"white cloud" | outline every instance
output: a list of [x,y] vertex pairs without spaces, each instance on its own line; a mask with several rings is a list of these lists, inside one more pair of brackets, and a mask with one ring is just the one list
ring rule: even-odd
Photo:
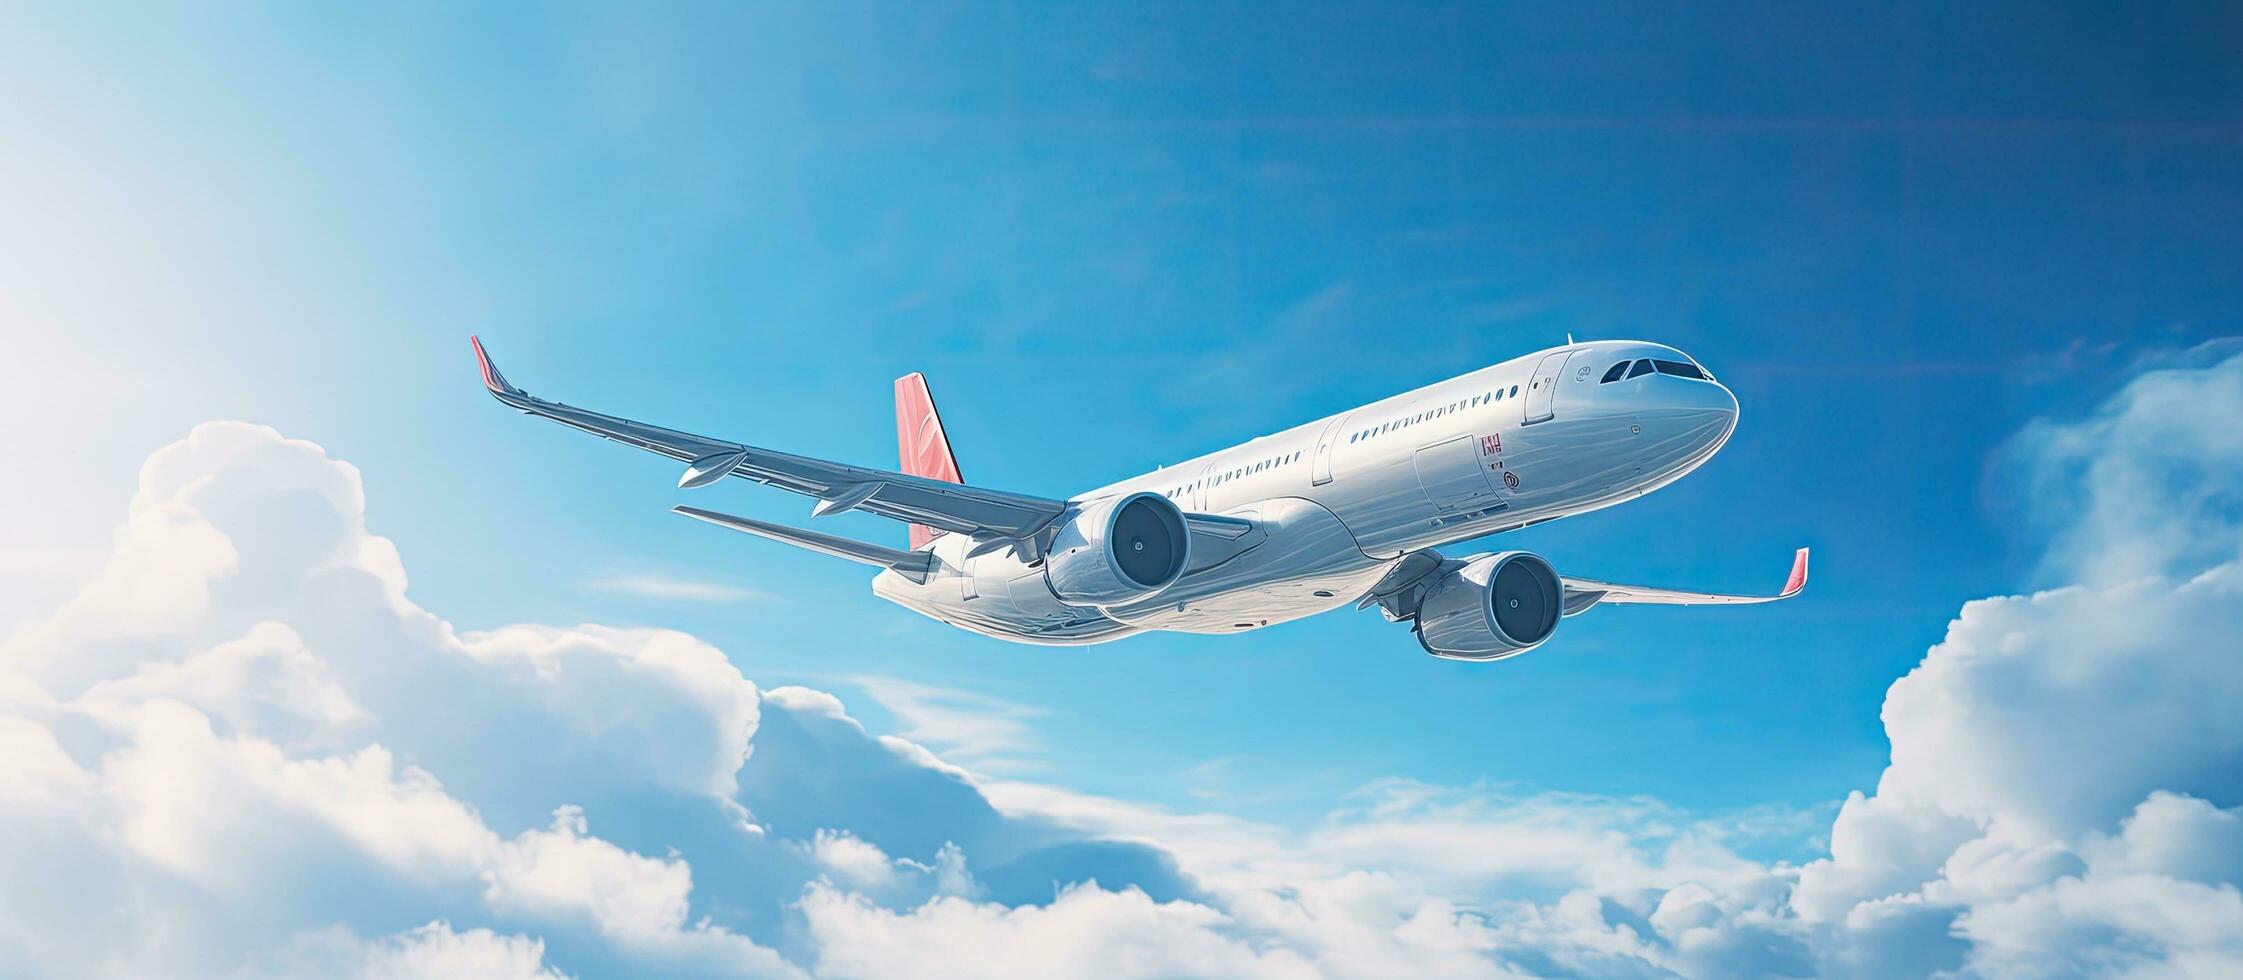
[[289,948],[244,972],[277,976],[345,976],[366,980],[560,980],[564,975],[543,963],[544,943],[522,935],[501,935],[485,928],[455,932],[447,922],[437,921],[373,941],[362,941],[341,928],[298,936]]
[[372,722],[372,716],[343,689],[293,630],[280,623],[257,623],[246,634],[175,662],[145,663],[130,675],[97,683],[78,699],[86,711],[121,719],[160,697],[184,702],[225,723],[236,732],[277,739],[313,740]]
[[[309,445],[253,426],[214,423],[151,456],[105,571],[51,616],[0,645],[0,828],[0,895],[14,920],[0,932],[0,973],[197,973],[252,967],[295,935],[375,923],[398,906],[543,927],[589,927],[621,956],[675,971],[766,974],[792,973],[776,954],[719,925],[687,922],[693,877],[683,859],[653,856],[590,835],[587,817],[560,794],[581,792],[598,799],[693,797],[734,837],[741,810],[729,795],[758,720],[759,694],[718,651],[677,633],[517,626],[464,638],[405,599],[404,567],[387,541],[366,533],[357,472]],[[524,945],[481,930],[453,935],[446,928],[368,947],[404,970],[430,956],[519,964]],[[450,771],[482,806],[438,779]],[[520,828],[494,828],[492,812]]]
[[860,891],[887,892],[897,887],[899,877],[896,862],[878,848],[845,831],[822,829],[816,832],[808,847],[812,859],[842,883]]
[[939,898],[906,912],[891,911],[823,885],[814,885],[801,903],[819,951],[818,972],[839,977],[1146,977],[1201,976],[1307,977],[1316,973],[1299,955],[1287,950],[1261,951],[1216,929],[1226,918],[1213,908],[1181,902],[1155,903],[1140,892],[1083,888],[1066,891],[1048,905],[1011,908],[955,898]]
[[497,909],[515,911],[583,914],[604,933],[633,942],[655,942],[684,928],[691,885],[691,871],[683,861],[644,857],[587,834],[588,823],[579,809],[566,806],[556,813],[550,829],[529,831],[505,847],[484,875],[486,899]]
[[[2231,423],[2243,414],[2243,354],[2206,366],[2161,367],[2142,374],[2082,421],[2043,419],[2028,426],[2009,446],[2003,476],[2026,491],[2021,497],[2051,535],[2044,564],[2054,580],[2100,586],[2152,577],[2181,580],[2210,565],[2233,562],[2238,556],[2238,487],[2243,485],[2243,428]],[[2236,349],[2233,341],[2211,343],[2180,357],[2153,360],[2201,361]]]
[[[748,753],[761,709],[758,691],[717,648],[675,631],[624,630],[590,625],[567,629],[519,624],[462,638],[461,649],[467,656],[504,674],[515,692],[533,698],[554,720],[614,764],[639,767],[647,776],[679,790],[727,798],[734,789],[733,776]],[[616,697],[618,690],[634,691],[635,697]]]
[[716,603],[749,601],[765,598],[764,594],[755,590],[721,583],[652,574],[633,574],[603,577],[585,583],[586,587],[594,591],[654,600]]
[[[2234,944],[2190,923],[2227,922],[2240,852],[2227,815],[2203,801],[2243,799],[2243,598],[2243,518],[2235,488],[2243,485],[2243,442],[2233,421],[2243,409],[2243,356],[2213,365],[2147,372],[2084,422],[2035,424],[2011,448],[2013,467],[2038,475],[2038,492],[2068,516],[2051,549],[2048,567],[2085,584],[1969,603],[1923,662],[1890,690],[1883,712],[1893,757],[1873,796],[1849,799],[1832,829],[1832,857],[1805,866],[1791,904],[1806,921],[1833,925],[1839,961],[1874,971],[1913,937],[1933,936],[1931,968],[1970,966],[1990,972],[2096,972],[2226,963]],[[2157,920],[2120,913],[2132,902]]]

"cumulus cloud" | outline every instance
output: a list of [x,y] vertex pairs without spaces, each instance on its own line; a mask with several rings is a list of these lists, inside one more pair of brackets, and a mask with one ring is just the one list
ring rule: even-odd
[[1238,976],[1309,977],[1315,972],[1297,953],[1283,949],[1262,951],[1217,929],[1227,918],[1212,908],[1184,902],[1156,903],[1138,891],[1114,892],[1092,887],[1065,890],[1047,905],[1014,907],[943,897],[904,912],[891,911],[821,885],[813,887],[801,903],[819,948],[819,971],[838,977],[1083,976]]
[[2041,505],[2067,515],[2045,565],[2076,583],[2029,595],[1988,598],[1966,604],[1940,644],[1889,692],[1883,713],[1893,758],[1873,794],[1849,798],[1832,829],[1832,855],[1803,867],[1792,905],[1802,919],[1821,928],[1834,962],[1868,971],[1972,968],[1986,973],[2123,971],[2154,966],[2186,973],[2235,964],[2238,841],[2229,832],[2243,785],[2243,596],[2243,442],[2233,421],[2243,409],[2243,356],[2215,364],[2147,371],[2083,421],[2035,423],[2008,450],[2012,471],[2029,474]]
[[438,921],[372,941],[362,940],[339,928],[300,936],[286,949],[245,969],[247,975],[352,977],[361,980],[560,980],[566,976],[543,963],[544,943],[526,936],[497,934],[486,928],[455,932],[448,923]]
[[1183,891],[1180,873],[1148,844],[1097,839],[1036,817],[999,814],[966,772],[907,739],[871,734],[831,695],[805,689],[759,690],[715,647],[673,631],[525,624],[466,634],[409,600],[404,562],[390,542],[366,529],[360,474],[315,446],[251,424],[210,423],[150,456],[106,566],[60,607],[0,645],[0,974],[27,975],[277,973],[429,970],[455,961],[471,972],[788,976],[817,961],[802,904],[820,887],[906,910],[940,899],[996,900],[1087,883],[1168,903]]
[[[626,955],[696,971],[770,975],[793,972],[776,953],[716,924],[686,921],[692,876],[684,861],[594,837],[572,797],[682,796],[743,822],[732,784],[758,719],[759,692],[715,649],[673,632],[517,627],[463,637],[406,599],[403,566],[390,542],[365,531],[359,474],[311,445],[243,424],[210,424],[150,457],[108,566],[61,609],[0,645],[0,736],[12,751],[0,771],[8,925],[0,950],[4,972],[190,974],[254,967],[303,936],[339,927],[374,935],[437,916],[586,931]],[[537,968],[544,948],[490,933],[422,927],[364,943],[368,969],[416,969],[441,962]]]
[[[974,693],[860,678],[907,731],[872,733],[834,695],[806,688],[759,689],[709,643],[670,631],[520,624],[467,635],[412,602],[397,549],[365,528],[360,476],[313,445],[240,423],[208,424],[151,457],[104,569],[57,610],[0,643],[0,974],[1021,976],[2232,974],[2243,969],[2243,647],[2243,440],[2243,358],[2146,372],[2086,419],[2037,423],[2010,445],[2003,464],[2076,518],[2051,535],[2048,591],[1966,603],[1939,645],[1890,690],[1883,713],[1893,758],[1877,785],[1828,811],[1694,815],[1651,800],[1389,779],[1359,789],[1313,826],[1284,826],[1093,796],[991,770],[1033,742],[1034,710]],[[1829,854],[1798,866],[1743,857],[1827,820]]]

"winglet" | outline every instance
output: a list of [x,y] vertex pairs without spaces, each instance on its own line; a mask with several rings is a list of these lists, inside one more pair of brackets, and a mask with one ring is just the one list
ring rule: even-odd
[[1804,547],[1797,550],[1792,568],[1779,598],[1789,598],[1801,592],[1807,583],[1809,571],[1809,549]]
[[509,384],[488,356],[478,337],[471,335],[470,340],[479,364],[486,388],[496,395],[507,395],[520,396],[524,394],[521,390]]

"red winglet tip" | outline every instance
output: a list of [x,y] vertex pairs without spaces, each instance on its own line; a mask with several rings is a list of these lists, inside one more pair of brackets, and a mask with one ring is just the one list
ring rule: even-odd
[[1786,598],[1802,591],[1808,580],[1809,568],[1809,548],[1801,548],[1796,551],[1794,563],[1782,593]]
[[493,392],[508,393],[514,391],[491,362],[478,336],[471,334],[470,339],[486,387]]

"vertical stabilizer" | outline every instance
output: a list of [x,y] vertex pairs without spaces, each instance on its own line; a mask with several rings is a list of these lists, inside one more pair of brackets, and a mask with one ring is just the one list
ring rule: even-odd
[[[913,372],[895,380],[895,400],[901,472],[914,476],[963,484],[962,476],[923,375]],[[945,531],[912,523],[909,527],[910,545],[916,549],[932,541]]]

